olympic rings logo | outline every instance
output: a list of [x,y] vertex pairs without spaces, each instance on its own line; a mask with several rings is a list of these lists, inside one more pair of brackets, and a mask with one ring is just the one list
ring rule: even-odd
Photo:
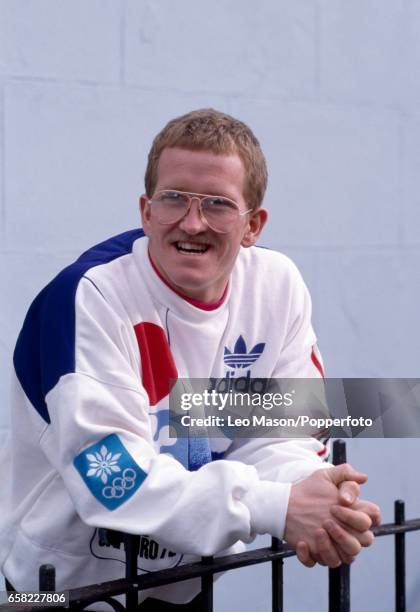
[[103,496],[108,499],[116,498],[120,498],[124,496],[126,490],[130,490],[134,487],[137,474],[134,469],[130,468],[126,468],[123,472],[121,477],[117,477],[112,481],[111,485],[105,486],[102,491]]

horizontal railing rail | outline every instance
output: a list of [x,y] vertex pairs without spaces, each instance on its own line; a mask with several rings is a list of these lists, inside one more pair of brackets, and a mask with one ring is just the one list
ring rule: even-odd
[[[69,610],[73,612],[83,610],[93,603],[106,602],[117,612],[126,611],[131,612],[137,608],[139,591],[196,578],[201,578],[201,612],[213,612],[213,582],[214,574],[263,563],[272,563],[272,612],[283,612],[283,560],[296,555],[295,551],[276,538],[272,538],[271,546],[228,556],[204,558],[199,562],[184,565],[160,571],[137,575],[137,558],[139,550],[140,537],[116,532],[109,532],[109,541],[115,546],[124,543],[126,558],[126,578],[69,590]],[[420,530],[420,518],[405,520],[405,509],[403,500],[396,500],[394,510],[395,522],[381,525],[372,529],[376,537],[395,536],[395,612],[406,612],[406,596],[405,573],[406,569],[405,548],[405,533]],[[350,612],[350,566],[343,564],[338,569],[329,569],[329,612]],[[41,566],[40,571],[39,591],[55,591],[55,570],[53,566]],[[345,443],[337,440],[334,444],[333,463],[338,464],[345,462]],[[13,606],[14,612],[27,612],[32,608]],[[125,595],[125,606],[113,598],[121,595]],[[64,610],[62,607],[37,607],[32,609]],[[2,604],[0,610],[10,609],[7,604]]]

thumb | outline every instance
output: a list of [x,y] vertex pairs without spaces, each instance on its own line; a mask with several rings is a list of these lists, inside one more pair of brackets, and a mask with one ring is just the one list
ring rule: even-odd
[[327,470],[327,474],[332,482],[337,486],[345,481],[354,481],[358,483],[358,484],[362,484],[366,482],[368,478],[366,474],[359,472],[353,468],[350,464],[345,463]]

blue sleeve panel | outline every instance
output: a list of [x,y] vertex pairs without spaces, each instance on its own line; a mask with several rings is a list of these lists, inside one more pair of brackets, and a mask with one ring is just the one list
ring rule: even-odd
[[136,229],[121,234],[96,245],[84,253],[72,264],[59,273],[39,294],[30,306],[16,344],[13,360],[17,377],[27,397],[44,421],[51,423],[44,396],[56,385],[61,376],[75,371],[75,297],[79,281],[90,268],[107,263],[131,252],[134,241],[144,236],[143,229]]

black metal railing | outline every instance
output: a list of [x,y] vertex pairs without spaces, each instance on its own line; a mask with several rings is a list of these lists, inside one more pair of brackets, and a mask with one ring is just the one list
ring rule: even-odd
[[[213,579],[215,574],[261,563],[271,563],[272,573],[272,612],[283,612],[283,563],[286,558],[295,556],[295,551],[276,538],[272,538],[271,547],[262,548],[241,553],[217,558],[208,557],[199,562],[160,571],[137,575],[137,559],[140,543],[140,537],[116,532],[104,532],[104,538],[109,534],[108,545],[118,546],[123,543],[126,556],[126,578],[69,590],[69,609],[73,612],[84,610],[88,605],[100,602],[106,602],[116,611],[134,611],[138,605],[138,592],[148,589],[195,578],[201,578],[201,612],[213,612]],[[383,524],[371,530],[376,537],[393,535],[395,539],[395,612],[406,612],[405,558],[405,533],[420,530],[420,519],[405,520],[404,501],[396,500],[394,509],[395,523]],[[350,566],[343,564],[338,568],[329,570],[329,612],[350,612]],[[55,570],[53,566],[44,565],[40,569],[39,591],[55,591]],[[336,440],[333,447],[333,462],[337,465],[346,462],[346,449],[344,441]],[[125,606],[112,598],[119,595],[125,595]],[[28,612],[28,607],[13,607],[14,612]],[[0,610],[8,609],[6,605],[0,605]],[[57,610],[64,608],[49,608]],[[36,610],[43,609],[37,606]]]

